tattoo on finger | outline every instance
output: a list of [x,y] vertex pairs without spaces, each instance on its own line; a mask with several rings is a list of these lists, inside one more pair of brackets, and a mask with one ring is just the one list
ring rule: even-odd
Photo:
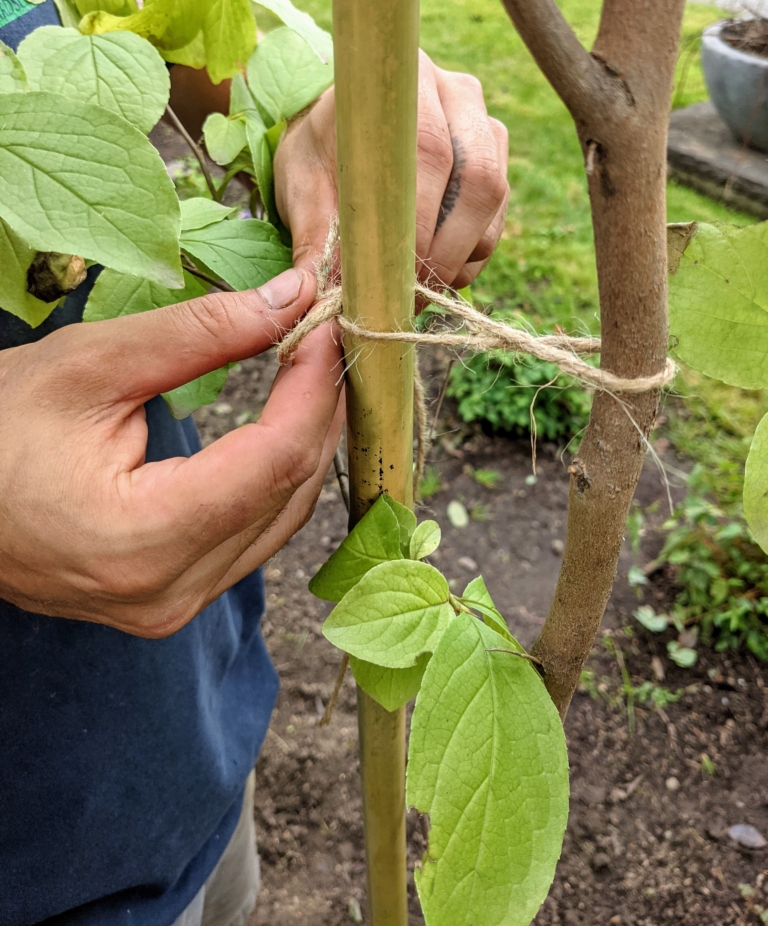
[[466,164],[466,154],[464,146],[461,140],[455,136],[451,136],[451,142],[453,153],[453,164],[447,185],[441,203],[435,230],[437,232],[455,207],[460,195],[461,183],[461,174]]

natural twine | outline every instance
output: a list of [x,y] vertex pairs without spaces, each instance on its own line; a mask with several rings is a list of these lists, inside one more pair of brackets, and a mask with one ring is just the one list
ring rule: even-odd
[[[639,394],[659,389],[671,383],[676,374],[676,364],[668,357],[662,371],[654,375],[626,378],[587,364],[577,354],[595,354],[601,351],[600,338],[560,335],[535,335],[484,315],[462,299],[436,291],[416,281],[415,293],[429,303],[462,320],[465,330],[429,332],[401,331],[377,331],[360,325],[343,314],[342,288],[339,284],[330,285],[335,251],[339,241],[338,218],[332,220],[324,249],[317,268],[317,299],[309,313],[284,337],[277,350],[277,359],[281,365],[292,360],[301,342],[314,330],[334,318],[344,332],[362,340],[439,345],[478,352],[496,350],[529,355],[556,366],[563,372],[587,386],[609,393]],[[415,408],[419,441],[415,478],[417,486],[423,468],[428,440],[427,416],[423,383],[417,374],[415,381]]]

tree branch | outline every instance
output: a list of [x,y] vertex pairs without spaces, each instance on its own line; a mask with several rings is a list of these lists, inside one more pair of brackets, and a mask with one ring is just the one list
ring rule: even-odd
[[622,94],[617,82],[585,49],[553,0],[503,0],[504,5],[517,30],[542,71],[571,113],[576,123],[585,123],[596,116],[599,110],[620,101]]
[[166,114],[174,127],[179,133],[190,148],[198,162],[211,195],[214,200],[218,201],[219,194],[215,186],[203,153],[199,146],[191,136],[177,115],[169,105],[166,109]]

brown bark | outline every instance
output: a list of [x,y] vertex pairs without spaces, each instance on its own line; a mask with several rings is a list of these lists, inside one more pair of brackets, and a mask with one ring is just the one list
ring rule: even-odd
[[[669,104],[685,0],[605,0],[598,37],[590,56],[579,43],[550,0],[504,0],[505,6],[539,65],[572,112],[584,153],[592,211],[599,286],[602,335],[601,366],[622,377],[657,374],[665,363],[667,339],[666,149]],[[571,475],[566,548],[552,607],[533,652],[542,662],[546,686],[564,717],[603,615],[612,588],[627,516],[658,409],[658,391],[634,396],[598,393],[580,450],[569,468]]]

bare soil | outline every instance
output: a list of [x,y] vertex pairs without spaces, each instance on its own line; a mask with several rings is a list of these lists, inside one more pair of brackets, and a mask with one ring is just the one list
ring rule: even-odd
[[[664,637],[653,637],[632,621],[631,613],[642,601],[662,609],[674,591],[674,575],[658,572],[640,600],[625,578],[634,556],[626,549],[604,624],[590,659],[585,685],[575,698],[566,723],[571,759],[572,812],[553,889],[535,921],[538,926],[609,926],[719,926],[760,923],[754,904],[768,905],[768,850],[750,851],[739,847],[726,833],[732,824],[750,823],[768,838],[768,697],[765,668],[749,656],[702,651],[698,666],[684,671],[668,661]],[[321,625],[330,608],[307,593],[306,582],[345,535],[346,516],[336,483],[329,477],[311,522],[265,569],[269,593],[263,632],[283,682],[278,705],[257,769],[256,815],[263,873],[261,898],[249,926],[329,926],[365,922],[365,883],[354,683],[348,675],[330,726],[317,726],[333,689],[341,656],[322,638]],[[539,447],[537,482],[532,485],[529,444],[460,429],[447,404],[430,462],[441,470],[442,487],[419,512],[440,521],[444,540],[434,561],[459,588],[481,571],[514,633],[527,645],[534,640],[546,614],[560,564],[567,498],[567,461],[554,446]],[[205,442],[258,415],[275,369],[271,358],[243,362],[217,404],[196,415]],[[627,698],[622,689],[622,660],[635,688],[649,679],[680,698],[662,709]],[[656,522],[663,518],[666,495],[658,470],[650,464],[643,474],[637,498],[644,507],[660,501]],[[414,813],[408,819],[409,868],[417,864],[426,846]],[[460,499],[475,516],[463,530],[452,527],[444,512],[452,499]],[[480,486],[469,468],[497,469],[502,475],[496,490]],[[653,559],[661,543],[651,521],[642,545],[642,563]],[[663,437],[656,445],[662,457],[682,468]],[[416,897],[411,890],[411,924],[423,924]],[[747,901],[740,883],[757,890]],[[437,356],[429,366],[439,372],[443,359]]]

